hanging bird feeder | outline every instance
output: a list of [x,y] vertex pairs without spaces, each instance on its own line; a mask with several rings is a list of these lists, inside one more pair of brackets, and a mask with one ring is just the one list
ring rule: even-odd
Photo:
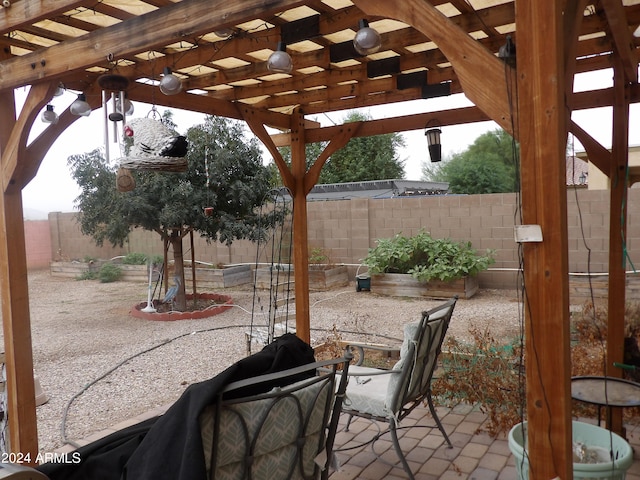
[[124,128],[124,135],[133,138],[133,145],[126,156],[119,159],[121,168],[136,170],[146,170],[172,172],[184,172],[187,168],[187,161],[186,156],[188,148],[186,137],[177,135],[160,121],[153,118],[134,118],[127,123]]

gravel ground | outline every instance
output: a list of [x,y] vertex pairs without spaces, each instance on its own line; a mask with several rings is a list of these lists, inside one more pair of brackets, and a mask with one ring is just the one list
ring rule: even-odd
[[[233,298],[236,307],[208,319],[156,322],[132,318],[128,312],[133,305],[146,300],[147,289],[145,284],[124,282],[106,283],[51,277],[47,270],[29,273],[29,279],[34,367],[49,402],[37,408],[40,448],[42,452],[49,452],[63,445],[61,427],[69,402],[65,431],[68,439],[79,439],[149,410],[175,401],[189,384],[210,378],[246,354],[245,334],[252,322],[252,305],[268,305],[268,292],[261,291],[255,299],[251,287],[224,290]],[[436,300],[384,297],[366,292],[358,292],[352,286],[310,295],[313,344],[322,342],[335,324],[343,338],[389,343],[384,339],[364,332],[369,332],[401,338],[403,324],[418,318],[421,311],[441,303]],[[498,337],[510,338],[518,334],[519,312],[515,291],[482,290],[471,299],[458,301],[448,335],[468,339],[468,326],[487,327]],[[261,323],[257,315],[254,323]]]

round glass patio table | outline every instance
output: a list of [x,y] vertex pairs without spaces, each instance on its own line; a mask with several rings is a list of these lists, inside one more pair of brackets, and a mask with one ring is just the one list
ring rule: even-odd
[[613,377],[599,376],[577,376],[571,378],[571,394],[572,398],[583,402],[592,404],[598,406],[598,425],[600,425],[600,415],[602,407],[607,407],[607,425],[610,425],[611,413],[611,407],[635,407],[640,406],[640,383]]

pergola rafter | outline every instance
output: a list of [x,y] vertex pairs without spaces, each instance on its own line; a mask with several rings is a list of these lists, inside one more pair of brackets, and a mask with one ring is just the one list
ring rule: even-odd
[[[21,190],[36,173],[44,155],[61,132],[76,120],[68,111],[27,147],[26,137],[41,108],[49,101],[59,83],[86,96],[93,108],[101,103],[97,77],[106,72],[117,73],[129,79],[129,99],[243,120],[268,149],[294,198],[294,250],[297,333],[309,340],[309,308],[307,263],[306,196],[330,155],[354,137],[418,129],[435,120],[444,125],[493,120],[522,143],[523,222],[542,225],[545,241],[524,247],[530,334],[542,343],[529,347],[530,362],[542,355],[527,386],[532,430],[549,431],[553,441],[530,441],[530,462],[540,478],[570,477],[571,453],[568,448],[568,407],[566,259],[566,213],[564,141],[569,130],[578,137],[597,167],[615,179],[627,165],[628,105],[640,101],[637,72],[639,40],[632,35],[640,23],[640,0],[602,0],[593,5],[584,0],[449,0],[187,0],[17,0],[0,10],[0,173],[3,189],[0,199],[0,272],[7,366],[12,449],[22,452],[37,452],[30,335],[26,267],[21,212]],[[322,128],[310,116],[334,111],[395,103],[463,92],[476,106],[421,113]],[[611,153],[571,119],[572,110],[613,106],[614,143]],[[361,18],[382,32],[382,50],[368,55],[357,55],[350,44]],[[609,306],[624,305],[621,237],[611,233],[610,275],[617,287],[610,291]],[[574,74],[613,68],[614,87],[573,94]],[[291,74],[273,74],[266,69],[266,60],[283,37],[295,64]],[[184,92],[167,98],[155,86],[164,67],[169,67],[183,80]],[[16,119],[12,101],[14,88],[32,86],[25,106]],[[613,359],[621,348],[620,321],[609,326],[609,349]],[[517,63],[497,57],[509,34],[517,44]],[[325,151],[307,167],[305,143],[327,141]],[[625,205],[626,185],[619,182],[611,197],[612,209]],[[539,400],[550,393],[558,404],[548,411],[538,408]],[[288,167],[276,148],[290,144],[293,163]],[[230,27],[235,32],[228,40],[214,33]],[[265,127],[274,127],[283,133],[270,134]],[[619,411],[612,426],[620,428]],[[561,334],[549,335],[557,327]]]

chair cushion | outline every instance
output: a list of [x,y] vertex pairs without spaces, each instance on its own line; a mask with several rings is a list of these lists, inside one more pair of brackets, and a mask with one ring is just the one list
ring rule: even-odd
[[350,378],[348,383],[346,397],[343,403],[344,410],[351,409],[382,417],[386,417],[394,414],[389,409],[386,401],[389,381],[392,376],[400,376],[396,374],[372,375],[370,374],[382,371],[375,368],[355,366],[349,366],[349,373]]
[[[393,370],[401,370],[409,354],[409,346],[414,340],[420,326],[421,322],[412,322],[404,325],[403,333],[404,337],[400,352],[400,360],[394,365]],[[386,405],[391,406],[393,400],[393,396],[400,380],[401,376],[399,375],[393,375],[389,382],[387,390],[385,400]]]
[[[395,392],[401,379],[401,374],[370,375],[376,372],[381,372],[380,369],[365,367],[351,366],[349,372],[351,378],[347,390],[347,397],[345,401],[345,407],[382,417],[393,416],[395,413],[392,406],[393,398]],[[401,371],[409,353],[409,347],[419,329],[421,322],[413,322],[404,325],[403,334],[404,336],[400,351],[400,360],[393,366],[392,371]]]
[[[296,457],[299,439],[304,442],[302,464],[306,475],[310,475],[315,468],[314,460],[321,448],[320,437],[323,433],[324,403],[331,392],[326,383],[320,382],[296,391],[290,396],[265,399],[241,403],[222,410],[217,444],[218,464],[215,472],[211,477],[227,480],[247,478],[245,467],[251,468],[252,473],[251,478],[257,479],[282,478],[302,478],[297,467]],[[214,428],[216,413],[215,406],[209,406],[200,417],[201,429],[206,463],[209,469],[214,436]],[[253,457],[251,466],[247,465],[247,458],[251,454]],[[250,451],[252,439],[256,438],[254,450]],[[296,467],[294,474],[290,477],[291,468]],[[305,431],[305,419],[310,415]],[[321,406],[314,409],[314,405]]]

